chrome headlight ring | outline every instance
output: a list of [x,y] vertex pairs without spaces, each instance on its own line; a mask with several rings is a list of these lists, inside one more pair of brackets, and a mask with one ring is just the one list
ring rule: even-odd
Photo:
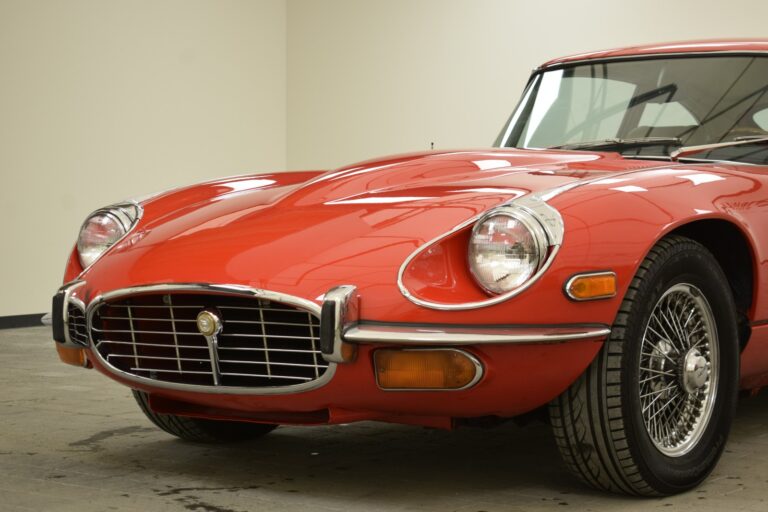
[[[533,284],[548,270],[558,253],[564,237],[564,224],[560,213],[546,202],[550,195],[544,194],[531,194],[492,209],[457,226],[453,229],[421,246],[408,257],[401,266],[398,275],[398,286],[403,296],[413,303],[431,309],[449,311],[476,309],[501,303],[523,292]],[[471,225],[476,225],[495,215],[506,215],[513,216],[525,224],[527,228],[536,233],[537,243],[540,249],[537,270],[524,282],[515,288],[483,300],[461,303],[445,303],[426,300],[415,296],[404,284],[405,271],[413,260],[436,243]]]
[[107,206],[92,212],[84,221],[79,232],[76,246],[79,260],[83,270],[88,269],[106,253],[113,246],[122,240],[131,232],[143,215],[143,208],[138,202],[130,201]]

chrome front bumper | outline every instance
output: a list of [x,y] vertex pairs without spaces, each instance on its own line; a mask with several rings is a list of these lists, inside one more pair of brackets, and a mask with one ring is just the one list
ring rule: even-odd
[[[540,326],[518,325],[493,325],[459,326],[443,324],[412,324],[367,322],[358,318],[359,297],[353,285],[343,285],[330,290],[325,294],[321,308],[305,299],[293,298],[304,306],[320,313],[320,350],[325,360],[331,363],[353,362],[358,344],[382,344],[409,347],[452,346],[498,344],[546,344],[585,340],[603,340],[610,332],[609,326],[601,324],[553,325]],[[74,281],[61,287],[54,297],[52,316],[54,339],[67,347],[80,348],[85,346],[71,339],[69,325],[69,308],[73,306],[84,312],[91,311],[94,304],[101,301],[104,297],[99,297],[86,307],[83,301],[73,295],[74,291],[84,285],[85,281]],[[152,285],[152,289],[166,287],[176,290],[186,288],[207,289],[221,293],[244,294],[256,297],[275,296],[274,292],[250,288],[241,285],[176,284],[172,285]],[[106,296],[147,289],[139,286],[130,289],[113,292]]]
[[406,346],[449,346],[499,344],[548,344],[591,339],[598,340],[605,338],[610,332],[610,327],[601,324],[555,325],[542,326],[502,325],[457,326],[442,324],[394,324],[367,322],[358,318],[358,307],[359,299],[354,286],[344,285],[332,289],[325,295],[321,315],[321,350],[325,359],[331,362],[342,363],[353,360],[356,344],[388,344]]

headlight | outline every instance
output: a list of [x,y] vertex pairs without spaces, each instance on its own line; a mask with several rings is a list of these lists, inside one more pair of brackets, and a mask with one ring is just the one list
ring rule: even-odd
[[104,252],[121,239],[130,231],[139,219],[141,212],[140,205],[133,203],[124,203],[115,205],[98,210],[90,215],[81,227],[77,243],[77,249],[81,265],[84,269],[93,264]]
[[472,232],[469,244],[469,266],[472,274],[479,285],[489,292],[496,294],[504,294],[519,287],[532,278],[541,267],[547,254],[548,243],[546,234],[540,223],[525,210],[513,208],[505,208],[491,212],[476,223]]

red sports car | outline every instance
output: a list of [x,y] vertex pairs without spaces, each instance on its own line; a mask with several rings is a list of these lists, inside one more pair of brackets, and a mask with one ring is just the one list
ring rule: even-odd
[[488,424],[546,411],[567,466],[586,483],[601,489],[640,495],[663,495],[688,490],[708,476],[724,449],[739,390],[756,391],[768,381],[768,44],[767,40],[671,44],[604,51],[550,61],[537,69],[493,149],[424,152],[367,161],[336,170],[251,175],[217,180],[99,209],[85,220],[53,303],[53,333],[63,361],[93,368],[132,389],[142,410],[158,427],[183,439],[204,442],[236,441],[264,435],[280,424],[331,424],[375,420],[443,428]]

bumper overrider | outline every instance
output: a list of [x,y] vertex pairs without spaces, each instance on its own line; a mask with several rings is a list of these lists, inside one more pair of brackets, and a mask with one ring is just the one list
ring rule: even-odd
[[388,391],[459,391],[471,388],[484,380],[487,362],[476,353],[498,345],[541,345],[604,339],[610,331],[607,325],[593,324],[543,326],[402,324],[370,322],[359,318],[359,297],[353,285],[335,286],[324,295],[322,304],[285,294],[236,285],[198,284],[164,284],[137,286],[104,293],[86,303],[78,293],[87,283],[75,280],[61,287],[53,299],[52,323],[54,339],[65,362],[89,366],[94,363],[127,384],[145,388],[206,393],[261,395],[300,393],[319,388],[332,380],[339,364],[354,366],[362,346],[368,355],[372,351],[378,389]]

